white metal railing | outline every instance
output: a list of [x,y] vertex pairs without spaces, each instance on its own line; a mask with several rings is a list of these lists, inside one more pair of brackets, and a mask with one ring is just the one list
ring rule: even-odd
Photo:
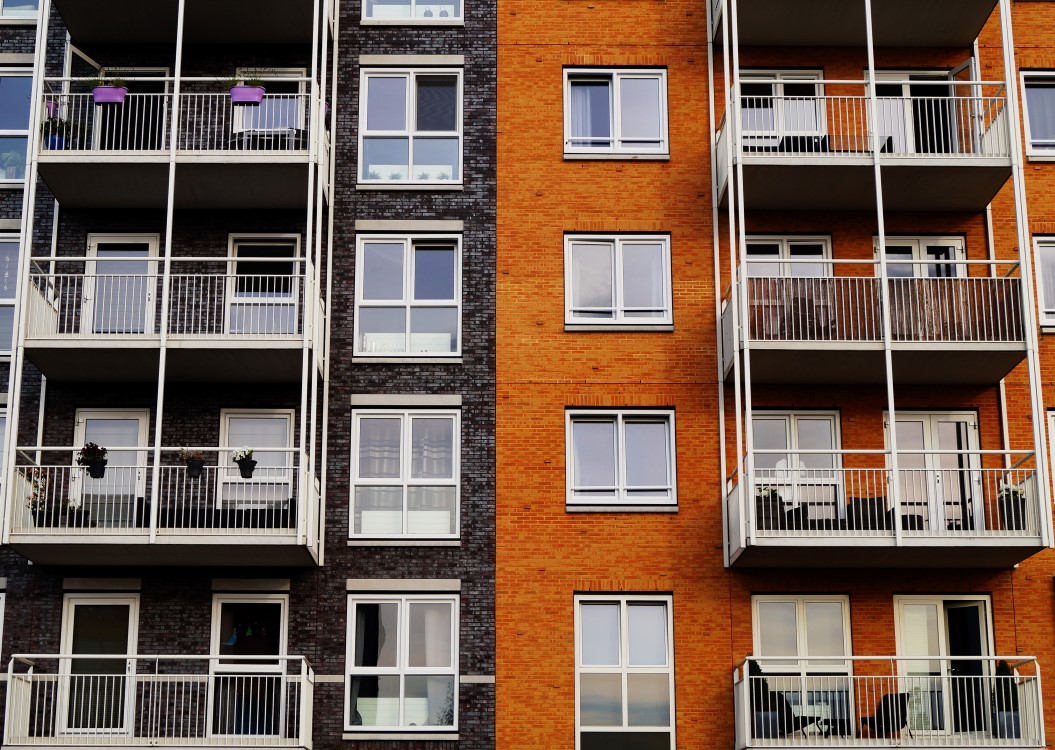
[[[750,341],[882,342],[883,332],[880,263],[873,261],[837,261],[799,257],[793,261],[750,258],[747,267],[737,269],[746,298],[747,312],[744,328]],[[1021,287],[1018,275],[970,275],[971,271],[990,274],[999,266],[1009,266],[1017,273],[1017,264],[982,261],[887,261],[888,273],[896,269],[908,275],[886,278],[890,301],[892,341],[905,342],[1024,342],[1024,322],[1021,307]]]
[[[304,258],[173,258],[173,266],[180,272],[171,273],[168,312],[162,309],[164,277],[158,272],[161,260],[156,258],[139,260],[56,257],[34,259],[29,278],[25,335],[27,339],[72,339],[99,340],[158,337],[161,321],[167,313],[169,335],[183,337],[219,337],[239,339],[274,339],[299,337],[303,332]],[[98,264],[123,262],[139,263],[148,273],[100,273],[89,271],[51,272],[47,266],[93,268]],[[251,273],[256,269],[265,270],[277,264],[289,266],[289,273]]]
[[[931,89],[935,95],[876,96],[877,121],[872,124],[867,82],[861,81],[826,80],[781,80],[743,79],[741,84],[749,93],[740,92],[736,104],[740,113],[742,153],[781,157],[815,156],[829,158],[869,156],[875,147],[872,133],[877,133],[880,154],[895,157],[941,158],[960,157],[1009,158],[1011,151],[1010,134],[1005,113],[1007,101],[1003,83],[974,81],[882,81],[879,88],[894,86]],[[815,95],[784,95],[780,93],[789,88],[814,87]],[[768,94],[750,93],[768,85],[773,86]]]
[[[128,93],[121,104],[96,104],[87,78],[46,78],[39,152],[131,152],[139,154],[166,153],[174,140],[178,151],[189,153],[235,152],[272,153],[307,153],[310,149],[310,96],[303,92],[310,84],[310,79],[299,77],[263,78],[263,86],[274,89],[255,105],[234,104],[228,91],[215,78],[183,78],[178,122],[172,123],[174,78],[130,77],[127,82],[145,82],[156,88],[164,88],[166,93]],[[301,90],[295,93],[279,93],[290,88]]]
[[[1040,501],[1036,479],[1034,455],[1004,451],[898,451],[898,473],[894,478],[887,451],[756,450],[744,460],[752,469],[744,494],[745,507],[736,507],[734,516],[748,529],[752,523],[757,537],[807,536],[817,538],[873,537],[916,536],[951,538],[1035,538],[1041,534]],[[738,504],[739,493],[734,485],[729,497],[730,507]],[[994,463],[1021,459],[1007,468],[994,467]]]
[[843,657],[766,659],[749,657],[734,667],[735,747],[885,747],[895,744],[904,747],[1042,747],[1045,741],[1039,665],[1034,657],[944,656],[922,655],[907,657]]
[[49,746],[92,745],[112,747],[207,746],[311,748],[314,672],[304,656],[177,656],[106,654],[79,656],[49,655],[15,655],[9,663],[4,745]]
[[[231,458],[236,448],[203,448],[206,458],[199,467],[180,460],[177,448],[163,448],[155,488],[151,448],[109,449],[129,459],[108,461],[100,477],[91,477],[89,467],[77,465],[73,459],[74,449],[46,447],[21,448],[11,485],[12,533],[39,534],[61,537],[72,535],[233,535],[252,536],[297,533],[301,517],[309,517],[307,506],[318,498],[302,492],[300,471],[303,461],[294,450],[257,448],[254,457],[258,463],[247,478]],[[41,455],[39,461],[25,451]]]

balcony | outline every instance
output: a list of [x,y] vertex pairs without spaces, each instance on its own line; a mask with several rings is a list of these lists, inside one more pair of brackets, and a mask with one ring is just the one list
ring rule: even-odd
[[[886,380],[881,267],[876,261],[810,261],[811,271],[830,275],[779,277],[766,275],[788,262],[754,259],[739,268],[740,326],[734,326],[731,289],[727,291],[722,321],[725,374],[732,376],[733,357],[751,348],[751,381],[758,383],[881,383]],[[893,375],[898,384],[994,384],[1025,359],[1026,349],[1018,264],[968,260],[940,264],[924,262],[888,263],[886,270],[910,275],[885,278],[889,297]],[[949,275],[922,276],[931,272]]]
[[[882,166],[884,208],[890,211],[913,210],[948,211],[983,210],[1011,176],[1011,145],[1003,84],[951,81],[883,81],[880,90],[927,91],[929,95],[877,96],[878,128],[872,128],[867,84],[861,81],[744,79],[733,111],[741,112],[741,142],[733,144],[733,160],[743,164],[745,205],[754,210],[868,210],[876,208],[873,130],[878,130],[879,161]],[[722,206],[726,205],[731,181],[725,142],[731,133],[724,116],[717,137],[718,176]],[[779,93],[799,89],[816,91],[816,95],[792,96]]]
[[4,747],[88,747],[133,748],[176,747],[311,748],[314,672],[304,657],[284,656],[264,658],[227,656],[93,655],[89,658],[53,655],[15,655],[8,665]]
[[109,450],[139,458],[106,467],[101,477],[92,478],[88,467],[77,465],[72,458],[76,449],[43,447],[20,450],[8,494],[10,545],[36,564],[306,566],[317,564],[320,503],[320,484],[306,467],[306,457],[294,450],[256,449],[258,466],[249,478],[230,460],[236,448],[205,448],[206,465],[198,471],[179,459],[178,449],[162,448],[158,466],[153,463],[153,448],[139,446]]
[[[863,2],[840,0],[808,0],[790,3],[779,0],[729,0],[730,5],[736,4],[739,45],[782,46],[863,46],[867,43]],[[872,3],[873,36],[875,46],[898,47],[970,47],[995,9],[996,0],[960,0],[953,11],[944,0],[883,0]],[[721,0],[713,0],[712,27],[717,44],[724,44],[724,17]]]
[[[90,92],[46,93],[43,105],[46,116],[37,146],[38,171],[58,200],[66,206],[92,208],[112,207],[135,208],[166,206],[169,187],[169,160],[174,146],[177,169],[174,198],[176,208],[302,208],[308,205],[310,164],[317,159],[318,146],[311,141],[315,104],[307,93],[271,93],[257,106],[232,104],[229,94],[215,78],[184,78],[178,103],[172,93],[136,93],[137,85],[171,90],[174,78],[128,78],[126,84],[133,89],[122,104],[96,105]],[[46,78],[45,90],[86,89],[88,84],[80,79]],[[310,88],[309,78],[266,78],[264,86]],[[179,104],[179,116],[173,117],[174,105]]]
[[1008,568],[1046,547],[1046,507],[1036,481],[1035,455],[995,451],[929,451],[897,452],[898,470],[895,478],[888,451],[785,451],[757,450],[744,461],[750,479],[742,484],[732,477],[727,495],[728,549],[731,565],[750,567],[788,567],[837,568],[902,567]]
[[[26,295],[25,345],[28,358],[48,377],[58,380],[141,380],[157,378],[162,321],[166,324],[165,339],[169,352],[166,372],[170,378],[217,381],[295,381],[301,379],[307,312],[305,298],[309,280],[304,257],[171,257],[166,303],[164,259],[154,257],[39,257],[32,260]],[[271,273],[279,265],[284,273]]]
[[[1039,668],[1035,657],[957,657],[921,655],[908,658],[893,656],[808,659],[746,659],[734,668],[735,748],[809,748],[888,747],[894,745],[911,748],[948,747],[973,748],[1006,747],[1044,747],[1045,739]],[[1014,665],[1009,675],[998,674],[998,662]]]
[[[188,0],[185,7],[184,26],[184,44],[236,44],[257,43],[280,44],[309,44],[312,39],[314,3],[309,0],[248,0],[221,2],[213,0]],[[178,0],[153,0],[150,14],[141,14],[142,6],[138,0],[53,0],[74,43],[78,45],[104,43],[145,44],[174,43],[176,39]]]

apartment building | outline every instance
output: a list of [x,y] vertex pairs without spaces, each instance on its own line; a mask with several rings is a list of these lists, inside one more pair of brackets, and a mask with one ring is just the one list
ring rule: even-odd
[[157,3],[3,0],[0,9],[0,76],[3,94],[0,152],[24,150],[27,159],[0,172],[5,285],[0,314],[12,336],[5,378],[7,416],[0,581],[3,585],[4,746],[428,747],[494,748],[494,167],[495,10],[453,2],[169,0]]
[[788,2],[713,0],[701,7],[670,3],[507,2],[499,6],[498,741],[502,748],[844,747],[856,745],[1043,746],[1052,719],[1041,698],[1041,673],[1052,666],[1053,571],[1049,457],[1046,438],[1051,377],[1045,330],[1052,281],[1045,157],[1050,149],[1055,9],[1047,2]]

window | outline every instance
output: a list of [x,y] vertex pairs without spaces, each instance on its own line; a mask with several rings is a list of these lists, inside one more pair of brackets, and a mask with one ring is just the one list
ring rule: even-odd
[[415,356],[460,355],[461,299],[460,239],[456,237],[360,237],[358,243],[356,280],[355,355],[411,354]]
[[1055,237],[1035,238],[1036,273],[1038,277],[1038,296],[1040,300],[1040,321],[1043,326],[1055,326]]
[[740,84],[741,123],[744,150],[778,150],[806,152],[827,150],[825,144],[796,141],[792,139],[822,135],[826,129],[821,97],[821,73],[800,71],[743,72]]
[[[756,508],[756,521],[759,529],[804,528],[810,522],[834,521],[839,517],[843,503],[840,489],[841,479],[837,414],[820,412],[784,413],[755,412],[753,419],[755,496],[768,499]],[[786,512],[797,512],[802,518],[790,519],[785,516]],[[801,523],[787,523],[793,520]]]
[[584,595],[576,598],[575,624],[576,634],[576,750],[604,750],[615,746],[623,750],[651,750],[672,749],[675,745],[674,666],[672,613],[672,599],[668,596],[633,597],[602,595]]
[[763,278],[797,278],[826,277],[832,275],[831,258],[831,242],[829,237],[803,237],[753,236],[746,239],[748,277]]
[[669,153],[667,129],[666,70],[599,70],[565,70],[565,154],[623,154],[664,155]]
[[1055,154],[1055,71],[1022,72],[1024,93],[1023,102],[1025,113],[1025,134],[1027,145],[1027,151],[1030,155],[1043,156]]
[[28,69],[0,69],[0,184],[24,181],[26,173],[26,163],[31,95],[32,91],[32,71]]
[[644,412],[568,411],[567,416],[567,503],[575,505],[676,505],[675,455],[674,444],[674,412]]
[[[231,450],[219,452],[218,467],[219,485],[217,503],[220,509],[251,509],[269,511],[286,509],[293,494],[295,466],[293,446],[293,424],[296,413],[292,410],[240,410],[226,409],[221,412],[221,445]],[[252,460],[257,462],[248,476],[242,472],[242,467],[233,463],[234,452],[243,446],[253,449]]]
[[566,291],[566,324],[650,325],[672,323],[669,237],[625,236],[568,236],[565,243]]
[[14,317],[16,298],[19,265],[20,243],[17,235],[0,235],[0,352],[6,352],[12,350],[13,344],[15,321]]
[[[888,278],[947,278],[967,275],[965,266],[951,261],[962,260],[964,252],[964,238],[935,238],[891,237],[886,237],[885,251]],[[878,245],[878,237],[873,240]]]
[[[265,78],[266,94],[259,106],[237,106],[233,108],[234,122],[232,126],[234,132],[291,131],[303,131],[306,127],[306,111],[307,105],[306,90],[307,82],[301,79],[307,76],[307,70],[295,68],[269,69],[264,70],[252,69],[239,69],[236,74],[238,80],[243,81],[248,78]],[[284,82],[283,78],[291,79]]]
[[360,167],[359,181],[365,183],[451,184],[461,182],[462,128],[462,74],[460,70],[437,70],[423,71],[363,70],[361,83],[360,135],[359,139]]
[[39,12],[39,0],[0,0],[0,18],[36,18]]
[[350,526],[352,536],[371,537],[393,537],[406,536],[428,538],[456,537],[459,529],[458,514],[460,463],[459,412],[435,410],[398,411],[369,410],[353,412],[352,495],[352,519]]
[[230,240],[231,259],[229,274],[234,277],[233,283],[228,285],[226,328],[225,333],[239,335],[294,335],[298,330],[299,281],[301,261],[294,260],[299,256],[299,237],[247,236],[232,236]]
[[447,21],[462,21],[462,9],[461,0],[364,0],[364,19],[376,20],[405,21],[412,19],[418,22],[428,22],[441,23]]
[[347,665],[349,670],[346,697],[345,726],[348,731],[385,729],[422,731],[457,728],[458,715],[458,596],[387,595],[366,597],[351,596],[348,603]]

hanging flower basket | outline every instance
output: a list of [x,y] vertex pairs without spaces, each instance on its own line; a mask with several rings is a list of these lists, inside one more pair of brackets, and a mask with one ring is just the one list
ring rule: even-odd
[[258,461],[251,459],[244,459],[237,462],[239,469],[241,478],[246,479],[252,479],[254,472]]
[[92,88],[92,94],[94,103],[98,105],[103,104],[123,104],[128,93],[128,89],[123,86],[102,85]]
[[265,88],[262,86],[257,86],[240,84],[230,87],[230,95],[232,104],[237,105],[244,105],[255,106],[261,104],[265,93]]
[[88,471],[89,476],[94,479],[100,479],[104,477],[107,463],[106,457],[107,449],[89,441],[78,453],[76,461],[78,465],[86,467]]

